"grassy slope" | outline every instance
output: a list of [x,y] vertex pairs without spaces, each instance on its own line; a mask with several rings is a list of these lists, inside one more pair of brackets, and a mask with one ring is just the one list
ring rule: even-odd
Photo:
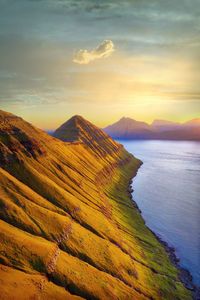
[[147,228],[131,202],[127,190],[129,180],[136,172],[141,162],[126,152],[124,148],[107,137],[98,144],[96,140],[93,144],[64,143],[35,128],[21,119],[0,111],[0,238],[1,242],[0,255],[0,279],[1,299],[59,299],[186,299],[191,299],[191,293],[183,287],[178,278],[178,272],[171,264],[163,248]]

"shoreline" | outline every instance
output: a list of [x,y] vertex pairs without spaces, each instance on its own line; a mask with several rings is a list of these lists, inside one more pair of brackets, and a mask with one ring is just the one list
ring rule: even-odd
[[137,175],[139,169],[143,163],[142,162],[134,176],[130,178],[129,183],[128,190],[127,190],[131,200],[138,213],[140,214],[145,224],[145,225],[151,232],[163,247],[164,247],[167,254],[172,264],[180,271],[179,278],[184,287],[191,291],[192,291],[194,300],[200,300],[200,287],[196,286],[193,282],[193,278],[189,270],[188,270],[184,268],[180,265],[180,260],[177,256],[175,252],[175,248],[169,245],[166,241],[162,240],[159,236],[146,225],[146,222],[143,216],[142,217],[142,212],[139,207],[135,200],[133,198],[133,194],[134,190],[132,187],[133,182],[133,178]]

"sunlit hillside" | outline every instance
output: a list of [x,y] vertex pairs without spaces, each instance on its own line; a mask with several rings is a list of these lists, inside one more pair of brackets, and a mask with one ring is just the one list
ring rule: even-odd
[[[163,247],[146,226],[136,207],[132,203],[128,190],[130,180],[136,173],[141,162],[128,153],[121,145],[113,141],[109,136],[93,125],[80,117],[74,117],[69,122],[64,134],[70,138],[70,142],[63,142],[34,127],[20,118],[0,110],[0,264],[0,299],[135,299],[191,299],[191,292],[186,289],[180,281],[179,272],[171,263]],[[71,135],[75,132],[76,138]]]

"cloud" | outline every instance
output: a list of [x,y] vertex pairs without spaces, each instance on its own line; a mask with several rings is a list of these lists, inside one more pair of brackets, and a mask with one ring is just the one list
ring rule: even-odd
[[74,55],[74,56],[73,62],[80,64],[87,64],[92,61],[98,59],[107,57],[111,55],[111,54],[114,50],[114,45],[112,41],[110,40],[104,40],[101,44],[91,51],[81,49],[77,52]]

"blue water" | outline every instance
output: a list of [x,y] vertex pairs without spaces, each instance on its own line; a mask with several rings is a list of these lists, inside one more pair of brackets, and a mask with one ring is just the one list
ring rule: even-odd
[[174,141],[154,141],[120,141],[125,147],[130,152],[143,161],[143,164],[133,182],[133,197],[140,209],[148,227],[152,229],[156,234],[175,248],[177,256],[179,257],[181,266],[189,270],[193,276],[193,280],[196,285],[200,286],[200,142]]

